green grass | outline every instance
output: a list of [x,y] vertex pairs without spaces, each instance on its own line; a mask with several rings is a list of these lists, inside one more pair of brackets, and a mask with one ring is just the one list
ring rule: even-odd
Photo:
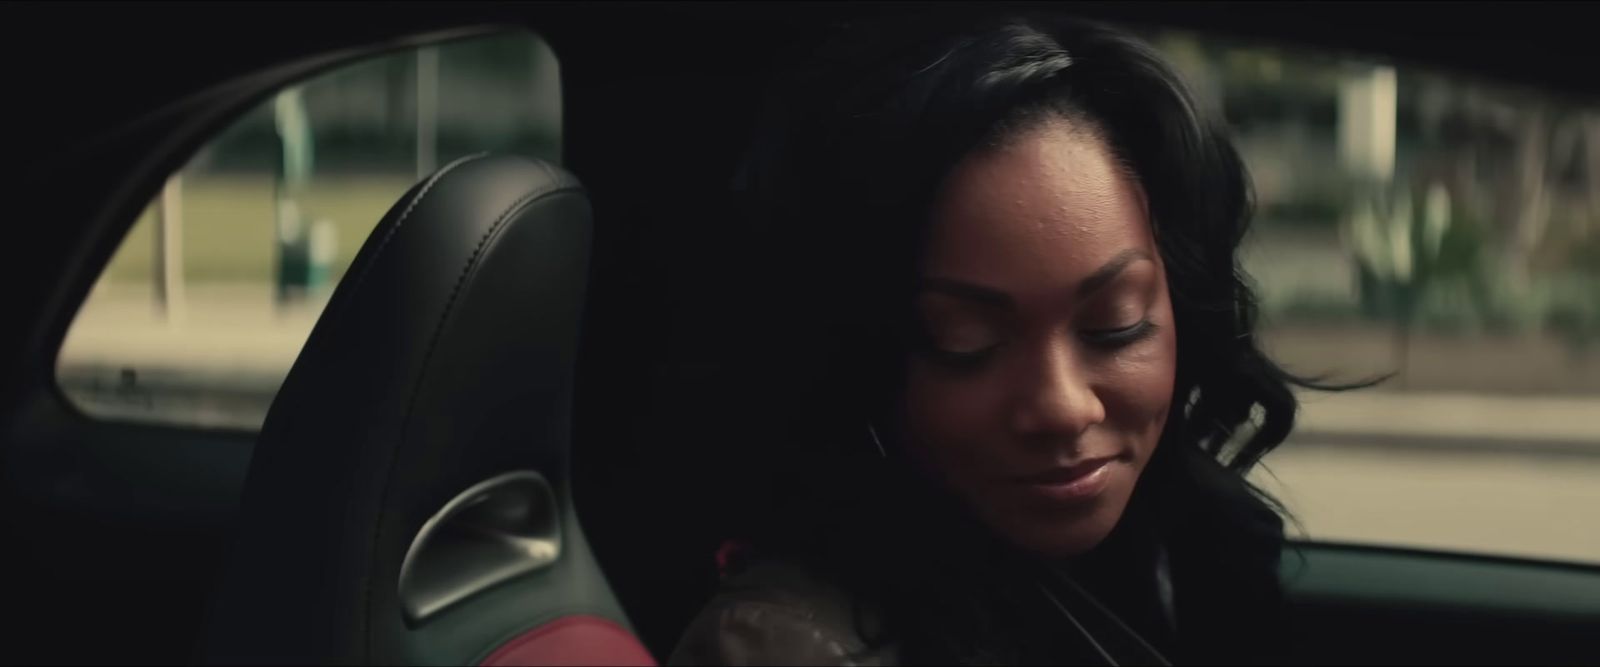
[[[275,214],[273,180],[269,177],[230,176],[186,179],[182,185],[183,249],[186,279],[197,282],[270,282],[275,255],[273,222]],[[299,204],[310,216],[330,220],[339,232],[334,277],[342,273],[378,221],[414,182],[409,176],[376,175],[318,178]],[[153,205],[141,214],[107,267],[101,280],[122,283],[152,281],[152,257],[155,217]]]

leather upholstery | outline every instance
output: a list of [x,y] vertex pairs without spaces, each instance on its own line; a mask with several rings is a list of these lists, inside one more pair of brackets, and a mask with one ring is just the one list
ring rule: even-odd
[[508,642],[481,663],[482,667],[542,666],[546,665],[575,667],[595,665],[608,665],[620,667],[654,667],[654,660],[629,631],[606,620],[590,616],[569,616],[541,626]]
[[[482,660],[504,642],[552,620],[579,613],[610,620],[625,629],[628,625],[591,555],[572,507],[568,472],[574,368],[588,274],[592,233],[590,204],[578,180],[555,166],[519,158],[474,156],[452,163],[407,193],[376,227],[338,287],[269,411],[249,472],[232,552],[215,603],[205,657],[213,662],[461,664]],[[424,522],[458,492],[495,474],[530,469],[540,472],[552,485],[562,516],[562,555],[555,564],[473,596],[412,628],[403,621],[398,600],[399,570],[409,544]]]

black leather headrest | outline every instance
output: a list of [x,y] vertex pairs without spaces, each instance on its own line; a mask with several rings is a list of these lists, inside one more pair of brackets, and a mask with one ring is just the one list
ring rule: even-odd
[[[245,487],[235,544],[215,608],[207,658],[220,661],[411,662],[424,654],[449,663],[471,659],[472,646],[490,646],[516,628],[466,626],[439,643],[459,643],[465,655],[435,645],[420,648],[401,619],[395,586],[409,544],[428,517],[466,487],[505,471],[535,469],[547,479],[569,516],[568,466],[574,365],[588,274],[592,228],[590,203],[576,178],[547,163],[517,158],[476,156],[456,161],[410,190],[376,227],[334,293],[267,415]],[[596,576],[581,537],[568,534],[568,549],[580,552],[583,572],[562,582]]]

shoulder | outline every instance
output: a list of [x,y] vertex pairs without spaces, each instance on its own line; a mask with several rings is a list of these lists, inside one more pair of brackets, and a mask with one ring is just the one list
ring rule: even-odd
[[871,647],[861,633],[875,631],[876,612],[856,597],[808,568],[793,562],[776,560],[757,563],[725,581],[716,596],[694,618],[669,659],[669,664],[711,664],[715,665],[790,664],[877,665],[894,663],[892,647]]

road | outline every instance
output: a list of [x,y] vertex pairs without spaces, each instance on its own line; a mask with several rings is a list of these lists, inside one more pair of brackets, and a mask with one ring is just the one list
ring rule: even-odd
[[1439,447],[1390,446],[1380,440],[1364,445],[1322,442],[1307,436],[1298,438],[1271,455],[1253,479],[1287,505],[1312,539],[1412,546],[1600,563],[1600,452],[1537,452]]

